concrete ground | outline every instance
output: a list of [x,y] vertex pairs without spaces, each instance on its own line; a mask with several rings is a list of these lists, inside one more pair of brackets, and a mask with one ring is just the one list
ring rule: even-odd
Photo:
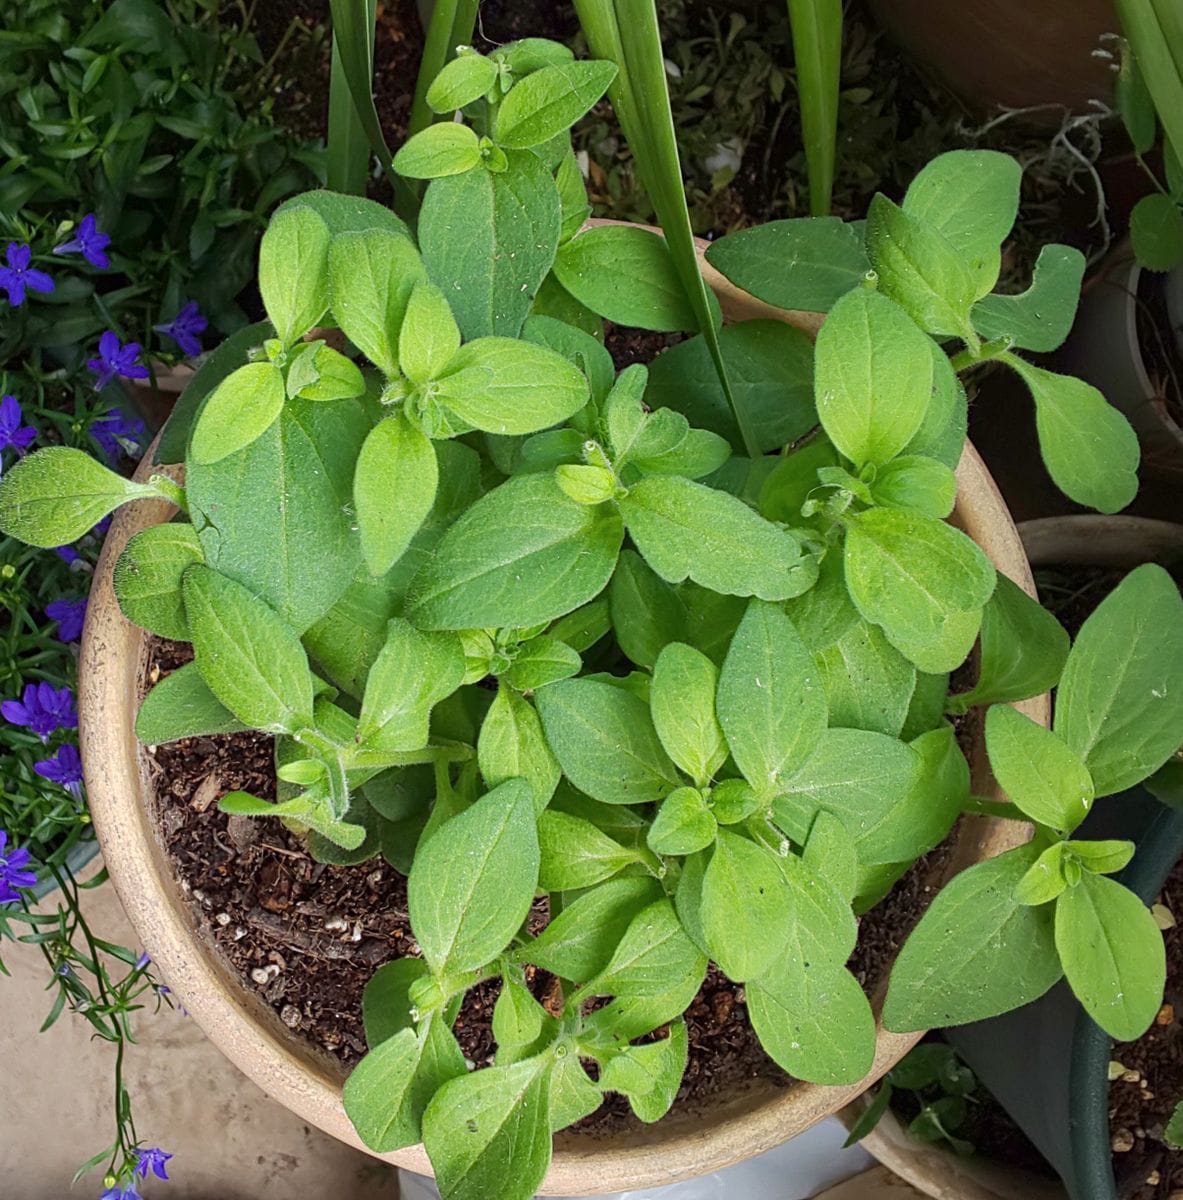
[[[125,1071],[139,1133],[145,1142],[175,1154],[168,1166],[171,1182],[145,1185],[146,1200],[391,1200],[399,1200],[396,1173],[310,1127],[277,1104],[249,1081],[178,1011],[142,1012],[134,1023],[138,1043],[128,1048]],[[5,1200],[61,1200],[97,1197],[102,1190],[101,1170],[86,1176],[71,1191],[70,1181],[79,1164],[112,1141],[112,1046],[90,1037],[90,1026],[68,1012],[44,1035],[37,1032],[49,1009],[44,960],[33,947],[6,945],[2,954],[12,978],[0,978],[0,1195]],[[84,893],[89,921],[98,937],[133,948],[138,943],[110,885]],[[55,911],[51,897],[42,906]]]
[[[400,1200],[397,1173],[315,1130],[272,1101],[243,1075],[178,1011],[142,1012],[134,1024],[138,1041],[128,1048],[125,1069],[141,1139],[172,1152],[169,1183],[151,1182],[144,1188],[148,1200]],[[4,958],[12,977],[0,979],[0,1195],[5,1200],[61,1200],[97,1197],[102,1190],[101,1173],[90,1173],[71,1190],[70,1181],[78,1164],[112,1140],[112,1046],[91,1037],[88,1024],[68,1012],[46,1033],[37,1032],[49,1008],[44,961],[34,948],[5,945]],[[110,885],[83,893],[92,929],[102,939],[135,948],[136,938]],[[919,1194],[879,1167],[823,1194],[826,1200],[920,1200]],[[54,912],[52,897],[41,907]]]

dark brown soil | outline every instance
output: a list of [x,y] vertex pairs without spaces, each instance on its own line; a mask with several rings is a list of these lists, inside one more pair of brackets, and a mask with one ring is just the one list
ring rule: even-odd
[[[1053,1178],[1057,1174],[1036,1147],[991,1094],[980,1086],[967,1098],[965,1120],[949,1133],[973,1146],[975,1155]],[[921,1112],[921,1097],[915,1092],[898,1089],[893,1092],[891,1108],[906,1127]],[[941,1096],[940,1087],[933,1087],[926,1091],[923,1098],[931,1103]],[[926,1036],[925,1042],[942,1042],[941,1034],[933,1032]]]
[[605,322],[605,346],[611,355],[618,372],[635,363],[648,364],[664,350],[686,339],[687,335],[679,333],[664,333],[641,330],[616,325],[611,322]]
[[[159,828],[182,888],[206,932],[248,989],[265,999],[288,1028],[351,1067],[366,1050],[360,1003],[365,983],[382,962],[417,952],[407,914],[405,879],[381,859],[348,868],[315,863],[299,839],[277,822],[225,816],[216,801],[229,790],[241,789],[269,799],[276,795],[271,738],[253,732],[181,741],[152,750]],[[761,1078],[787,1084],[790,1078],[764,1054],[747,1020],[743,990],[713,969],[687,1015],[690,1038],[689,1064],[676,1104],[692,1110]],[[934,894],[933,878],[949,859],[943,846],[916,865],[898,884],[891,898],[863,917],[851,968],[869,992],[880,982],[883,964],[889,961]],[[480,1067],[492,1056],[491,1016],[499,985],[491,982],[469,992],[455,1028],[466,1057]],[[150,660],[149,683],[192,658],[189,646],[156,641]],[[633,1121],[623,1100],[614,1096],[579,1128],[599,1132]],[[539,972],[533,989],[541,997],[549,980]]]
[[[1148,1032],[1136,1042],[1113,1044],[1112,1061],[1123,1065],[1126,1071],[1110,1084],[1108,1116],[1119,1200],[1166,1200],[1183,1190],[1183,1152],[1170,1149],[1163,1140],[1163,1130],[1183,1094],[1183,927],[1174,926],[1164,931],[1167,959],[1167,977],[1164,1006]],[[1159,901],[1173,914],[1183,914],[1183,864],[1176,866],[1165,886]]]
[[1124,569],[1118,568],[1067,565],[1038,568],[1035,572],[1035,580],[1040,601],[1060,622],[1074,639],[1082,625],[1105,597],[1117,586],[1128,572]]

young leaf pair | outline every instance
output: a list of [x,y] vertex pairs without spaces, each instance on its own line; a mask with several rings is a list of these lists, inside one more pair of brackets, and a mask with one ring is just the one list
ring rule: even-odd
[[1135,850],[1131,843],[1083,840],[1072,836],[1098,798],[1121,792],[1149,777],[1177,751],[1183,722],[1183,698],[1175,682],[1183,665],[1183,603],[1171,578],[1158,566],[1142,566],[1127,576],[1087,620],[1067,658],[1059,684],[1053,730],[1046,730],[1009,708],[994,705],[987,714],[986,743],[994,773],[1018,809],[1037,826],[1033,842],[966,870],[942,891],[905,946],[893,970],[884,1016],[888,1028],[911,1029],[963,1023],[996,1015],[1040,996],[1063,975],[1095,1022],[1119,1040],[1132,1040],[1146,1031],[1161,1003],[1166,964],[1161,935],[1143,902],[1109,876],[1124,867]]

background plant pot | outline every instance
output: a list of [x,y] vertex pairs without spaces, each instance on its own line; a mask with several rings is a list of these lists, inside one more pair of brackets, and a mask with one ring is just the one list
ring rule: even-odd
[[[1055,104],[1075,111],[1088,111],[1092,99],[1108,101],[1113,91],[1113,74],[1108,61],[1093,54],[1103,46],[1102,35],[1119,31],[1112,0],[967,0],[960,4],[942,0],[869,0],[872,14],[910,56],[962,98],[978,106],[1022,108]],[[1056,125],[1063,119],[1063,112],[1050,111],[1030,117]]]
[[[1058,365],[1066,372],[1080,376],[1101,390],[1110,403],[1123,412],[1135,430],[1143,450],[1143,470],[1153,474],[1169,474],[1183,484],[1183,432],[1164,402],[1163,380],[1154,378],[1158,371],[1142,350],[1152,336],[1157,342],[1157,358],[1175,362],[1176,378],[1183,379],[1183,356],[1176,327],[1183,324],[1183,267],[1166,276],[1144,271],[1135,261],[1128,242],[1119,246],[1085,288],[1071,335],[1056,355]],[[1157,329],[1145,309],[1147,292],[1156,289],[1162,290],[1170,328]]]
[[[136,739],[132,726],[145,680],[147,636],[121,616],[110,584],[114,563],[132,534],[172,516],[171,506],[152,500],[122,509],[111,526],[96,573],[82,646],[79,695],[83,757],[93,816],[110,874],[144,946],[163,977],[215,1044],[273,1098],[322,1130],[364,1150],[341,1106],[341,1066],[293,1035],[255,994],[249,994],[202,934],[177,885],[154,823],[153,760]],[[851,1101],[902,1057],[921,1036],[892,1034],[880,1027],[875,1064],[865,1080],[845,1088],[761,1082],[721,1103],[708,1114],[675,1114],[652,1127],[602,1139],[559,1135],[553,1165],[540,1192],[547,1195],[603,1194],[670,1183],[719,1169],[775,1147]],[[958,468],[958,496],[954,518],[1009,578],[1031,592],[1033,583],[1018,535],[998,492],[973,448],[967,445]],[[949,874],[1027,840],[1027,826],[983,818],[966,818],[959,827]],[[717,284],[721,302],[733,318],[742,311],[791,318],[745,299],[729,285]],[[385,1159],[421,1174],[431,1171],[421,1146],[386,1155]],[[1046,696],[1020,705],[1027,714],[1046,724],[1049,715]],[[989,788],[979,760],[978,788]]]
[[[890,1111],[862,1144],[878,1159],[929,1197],[951,1200],[1116,1200],[1108,1121],[1108,1067],[1111,1039],[1085,1015],[1066,984],[1060,983],[1042,999],[1005,1016],[948,1031],[946,1037],[1064,1179],[1066,1189],[1015,1167],[976,1158],[964,1159],[910,1137]],[[1018,529],[1032,566],[1078,565],[1129,569],[1146,562],[1172,563],[1183,559],[1183,525],[1142,518],[1088,514],[1024,521]],[[1090,837],[1130,838],[1139,850],[1121,879],[1144,899],[1152,899],[1183,852],[1183,813],[1168,810],[1140,787],[1098,807],[1083,828]],[[851,1115],[853,1120],[866,1105],[860,1100]]]

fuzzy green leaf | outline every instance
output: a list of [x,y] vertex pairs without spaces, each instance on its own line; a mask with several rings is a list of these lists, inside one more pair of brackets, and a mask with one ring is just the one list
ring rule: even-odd
[[721,671],[717,699],[718,718],[737,766],[761,796],[775,796],[812,754],[826,726],[827,713],[824,689],[810,654],[790,620],[774,605],[753,600],[735,634]]
[[1101,875],[1085,871],[1077,885],[1067,888],[1056,901],[1055,942],[1067,980],[1087,1012],[1106,1032],[1119,1041],[1134,1041],[1147,1031],[1162,1003],[1165,980],[1165,953],[1162,935],[1147,907],[1132,891]]
[[618,504],[631,537],[650,566],[667,582],[678,583],[688,578],[708,589],[728,595],[757,596],[765,600],[782,600],[805,591],[816,579],[816,560],[803,554],[798,540],[790,533],[767,522],[735,497],[677,476],[649,476],[630,488]]
[[524,780],[513,780],[493,790],[467,810],[445,822],[417,851],[408,882],[408,909],[414,934],[433,973],[440,975],[484,967],[506,947],[527,916],[538,881],[539,849],[531,788]]

